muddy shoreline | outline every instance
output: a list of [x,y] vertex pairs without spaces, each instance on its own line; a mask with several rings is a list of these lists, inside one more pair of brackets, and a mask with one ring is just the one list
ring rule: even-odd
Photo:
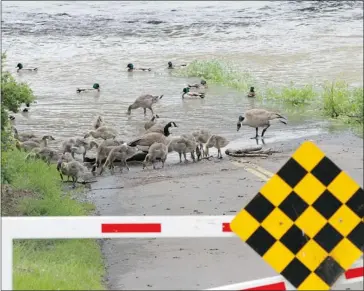
[[[96,206],[98,215],[116,216],[129,215],[235,215],[259,190],[267,178],[257,176],[245,170],[243,161],[250,161],[272,173],[277,172],[304,140],[312,140],[341,168],[363,186],[363,140],[348,132],[314,136],[270,144],[265,146],[282,151],[266,159],[256,158],[232,158],[225,155],[222,161],[214,158],[209,161],[203,160],[197,163],[180,164],[173,160],[167,161],[165,169],[157,170],[142,170],[140,166],[132,166],[130,172],[125,171],[121,174],[116,170],[114,176],[106,174],[91,186],[98,191],[90,191],[88,197]],[[124,289],[149,289],[153,290],[170,289],[204,289],[277,275],[258,255],[237,238],[209,239],[109,239],[101,243],[107,269],[107,283],[109,290]],[[99,190],[101,187],[123,186],[123,189]]]

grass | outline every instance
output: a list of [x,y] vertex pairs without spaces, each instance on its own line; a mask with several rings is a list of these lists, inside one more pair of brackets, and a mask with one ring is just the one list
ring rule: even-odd
[[[103,285],[104,269],[100,246],[96,240],[86,239],[74,239],[70,240],[21,240],[14,242],[14,263],[13,268],[14,290],[106,290]],[[12,151],[2,152],[2,182],[8,183],[1,186],[7,190],[2,192],[2,209],[3,215],[16,216],[87,216],[94,208],[92,204],[79,202],[71,198],[71,193],[63,193],[59,175],[54,165],[49,166],[42,161],[25,161],[25,153],[16,150]]]
[[288,111],[305,111],[309,110],[323,116],[345,124],[349,125],[354,132],[363,138],[363,87],[357,88],[350,87],[349,84],[342,80],[329,82],[316,86],[310,84],[303,86],[295,86],[292,82],[286,86],[279,88],[272,88],[263,86],[256,81],[251,75],[245,72],[240,72],[231,64],[214,59],[214,60],[193,61],[186,67],[175,70],[174,75],[184,77],[199,77],[204,79],[209,83],[214,83],[246,92],[242,97],[246,96],[250,87],[255,85],[258,92],[257,97],[261,102],[268,101],[272,101],[283,104]]

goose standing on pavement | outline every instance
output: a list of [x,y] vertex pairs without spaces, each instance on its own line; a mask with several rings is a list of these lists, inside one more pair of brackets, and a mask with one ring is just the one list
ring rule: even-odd
[[281,123],[286,124],[287,124],[286,120],[288,120],[286,118],[278,113],[270,111],[263,109],[251,109],[247,111],[246,111],[244,115],[240,115],[238,119],[237,128],[238,132],[242,125],[253,127],[256,129],[256,136],[251,138],[252,139],[258,139],[259,135],[258,134],[258,129],[259,127],[263,127],[261,138],[263,138],[266,131],[270,126],[270,121],[276,119],[278,119]]

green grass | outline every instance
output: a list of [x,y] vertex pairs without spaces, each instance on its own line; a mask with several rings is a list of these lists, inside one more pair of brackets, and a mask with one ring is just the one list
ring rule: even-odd
[[[13,268],[14,290],[104,290],[103,281],[104,269],[100,247],[96,240],[86,239],[74,239],[70,240],[19,240],[14,243],[14,263]],[[2,183],[9,183],[11,190],[10,195],[2,193],[2,211],[5,215],[34,216],[84,216],[89,214],[94,208],[92,204],[79,202],[71,198],[72,192],[63,193],[59,175],[54,164],[49,166],[42,161],[25,161],[25,153],[16,150],[12,151],[2,152]],[[14,197],[18,198],[14,203]]]
[[337,81],[329,82],[316,86],[309,84],[302,86],[298,86],[292,83],[279,88],[264,86],[255,80],[253,76],[245,72],[240,72],[231,64],[218,60],[212,60],[194,61],[184,68],[176,69],[173,75],[183,77],[199,77],[205,79],[208,83],[214,83],[246,92],[241,98],[245,97],[252,85],[258,93],[256,98],[262,102],[271,101],[282,104],[290,112],[303,112],[308,111],[340,122],[349,125],[352,130],[361,137],[363,136],[363,88],[351,88],[347,82],[341,80]]

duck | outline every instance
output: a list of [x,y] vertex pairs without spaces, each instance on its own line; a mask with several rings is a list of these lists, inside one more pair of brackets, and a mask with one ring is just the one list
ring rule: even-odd
[[88,138],[90,136],[97,139],[97,138],[101,138],[105,140],[108,139],[114,139],[117,135],[118,134],[116,130],[110,127],[106,126],[102,126],[94,130],[92,130],[87,133],[84,135],[84,139]]
[[163,134],[167,137],[168,136],[171,134],[169,130],[169,128],[174,127],[178,127],[175,122],[171,121],[172,122],[169,122],[165,125],[164,126],[160,124],[156,124],[147,130],[146,133],[155,132]]
[[19,70],[28,71],[36,71],[39,69],[37,68],[24,68],[24,66],[20,63],[19,62],[15,68],[17,68],[17,72],[21,71]]
[[247,96],[248,97],[255,97],[255,94],[254,87],[250,87],[250,90]]
[[156,124],[156,120],[154,119],[159,118],[159,115],[156,114],[155,116],[154,114],[151,120],[146,122],[144,125],[145,130],[147,130]]
[[210,148],[214,147],[218,149],[218,153],[217,158],[222,159],[221,149],[229,144],[229,142],[226,138],[219,135],[216,135],[214,134],[210,136],[207,142],[204,147],[204,153],[205,157],[209,157],[209,148]]
[[157,160],[160,160],[162,164],[162,168],[164,168],[164,165],[167,158],[169,144],[167,144],[156,142],[151,145],[145,158],[143,162],[143,169],[145,169],[146,168],[148,163],[152,163],[153,167],[153,169],[156,169],[156,165]]
[[[168,63],[168,69],[174,69],[175,67],[170,60]],[[186,64],[180,64],[182,65],[178,65],[178,67],[185,67],[188,65]]]
[[198,97],[203,98],[205,97],[205,93],[191,92],[190,93],[190,88],[187,87],[183,89],[182,99],[186,98],[185,97],[185,95],[192,97]]
[[160,100],[164,95],[156,96],[148,94],[144,95],[142,95],[137,98],[136,99],[133,104],[131,104],[128,108],[127,114],[129,115],[131,114],[131,110],[134,110],[139,108],[143,108],[144,112],[144,116],[146,116],[146,109],[149,109],[152,113],[153,116],[154,114],[154,110],[153,112],[152,106]]
[[128,72],[137,71],[151,71],[151,68],[134,68],[134,65],[131,63],[129,63],[126,68],[128,68]]
[[191,85],[189,83],[188,86],[190,88],[198,88],[196,89],[203,88],[208,88],[207,83],[205,80],[201,80],[200,83],[201,84],[196,83]]
[[98,83],[94,83],[92,88],[77,88],[76,91],[78,93],[92,91],[96,90],[96,91],[100,92],[100,85]]
[[251,139],[258,139],[259,135],[258,134],[258,129],[259,127],[263,127],[263,129],[261,135],[262,140],[266,131],[270,126],[270,121],[276,119],[277,119],[282,123],[286,125],[287,123],[287,118],[276,112],[274,112],[263,109],[254,108],[246,111],[245,114],[239,116],[238,119],[237,126],[237,130],[238,132],[242,125],[243,126],[247,126],[254,127],[256,130],[256,135],[255,137],[251,137]]

